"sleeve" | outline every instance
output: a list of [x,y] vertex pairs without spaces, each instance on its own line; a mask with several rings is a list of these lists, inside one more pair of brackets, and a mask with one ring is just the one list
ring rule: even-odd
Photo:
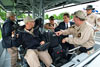
[[90,30],[84,31],[86,33],[81,33],[81,37],[68,38],[65,38],[66,42],[70,43],[71,44],[81,45],[85,43],[89,40],[90,36],[94,36],[94,31],[89,29]]
[[6,37],[11,36],[12,30],[12,25],[9,23],[5,23],[3,27],[2,33],[3,32],[5,34],[2,34]]
[[54,30],[55,32],[60,31],[61,27],[61,22]]
[[97,28],[96,29],[100,31],[100,16],[97,16],[96,19],[96,24]]
[[44,34],[39,31],[38,31],[40,39],[40,41],[46,41],[46,38]]
[[58,24],[58,23],[55,23],[57,28]]
[[67,28],[69,29],[61,30],[63,36],[64,35],[69,35],[74,33],[75,29],[73,28]]
[[10,24],[11,23],[4,23],[2,30],[2,34],[4,45],[5,48],[9,48],[12,47],[12,41],[11,37],[12,27]]

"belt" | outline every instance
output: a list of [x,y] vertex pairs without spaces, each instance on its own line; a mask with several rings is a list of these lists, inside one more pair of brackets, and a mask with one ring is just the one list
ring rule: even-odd
[[91,47],[86,50],[89,51],[93,49],[93,47]]
[[81,52],[85,52],[89,51],[93,49],[93,47],[88,48],[88,49],[85,47],[80,47],[79,50]]

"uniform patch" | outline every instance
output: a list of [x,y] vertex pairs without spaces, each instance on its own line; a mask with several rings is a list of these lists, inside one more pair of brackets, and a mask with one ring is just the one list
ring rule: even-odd
[[81,37],[81,32],[80,34],[79,32],[77,37]]
[[97,21],[100,22],[100,18],[98,18]]

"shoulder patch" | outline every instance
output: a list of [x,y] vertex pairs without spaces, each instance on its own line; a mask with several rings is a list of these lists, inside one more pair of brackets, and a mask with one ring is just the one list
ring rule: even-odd
[[98,18],[97,21],[100,22],[100,18]]
[[77,37],[81,37],[81,33],[78,33]]

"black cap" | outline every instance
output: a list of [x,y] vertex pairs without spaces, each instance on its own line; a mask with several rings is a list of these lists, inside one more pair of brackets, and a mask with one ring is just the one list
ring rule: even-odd
[[90,9],[94,10],[95,8],[94,9],[92,5],[88,5],[86,9],[86,10]]
[[54,18],[55,17],[51,16],[50,15],[49,20],[54,20]]

